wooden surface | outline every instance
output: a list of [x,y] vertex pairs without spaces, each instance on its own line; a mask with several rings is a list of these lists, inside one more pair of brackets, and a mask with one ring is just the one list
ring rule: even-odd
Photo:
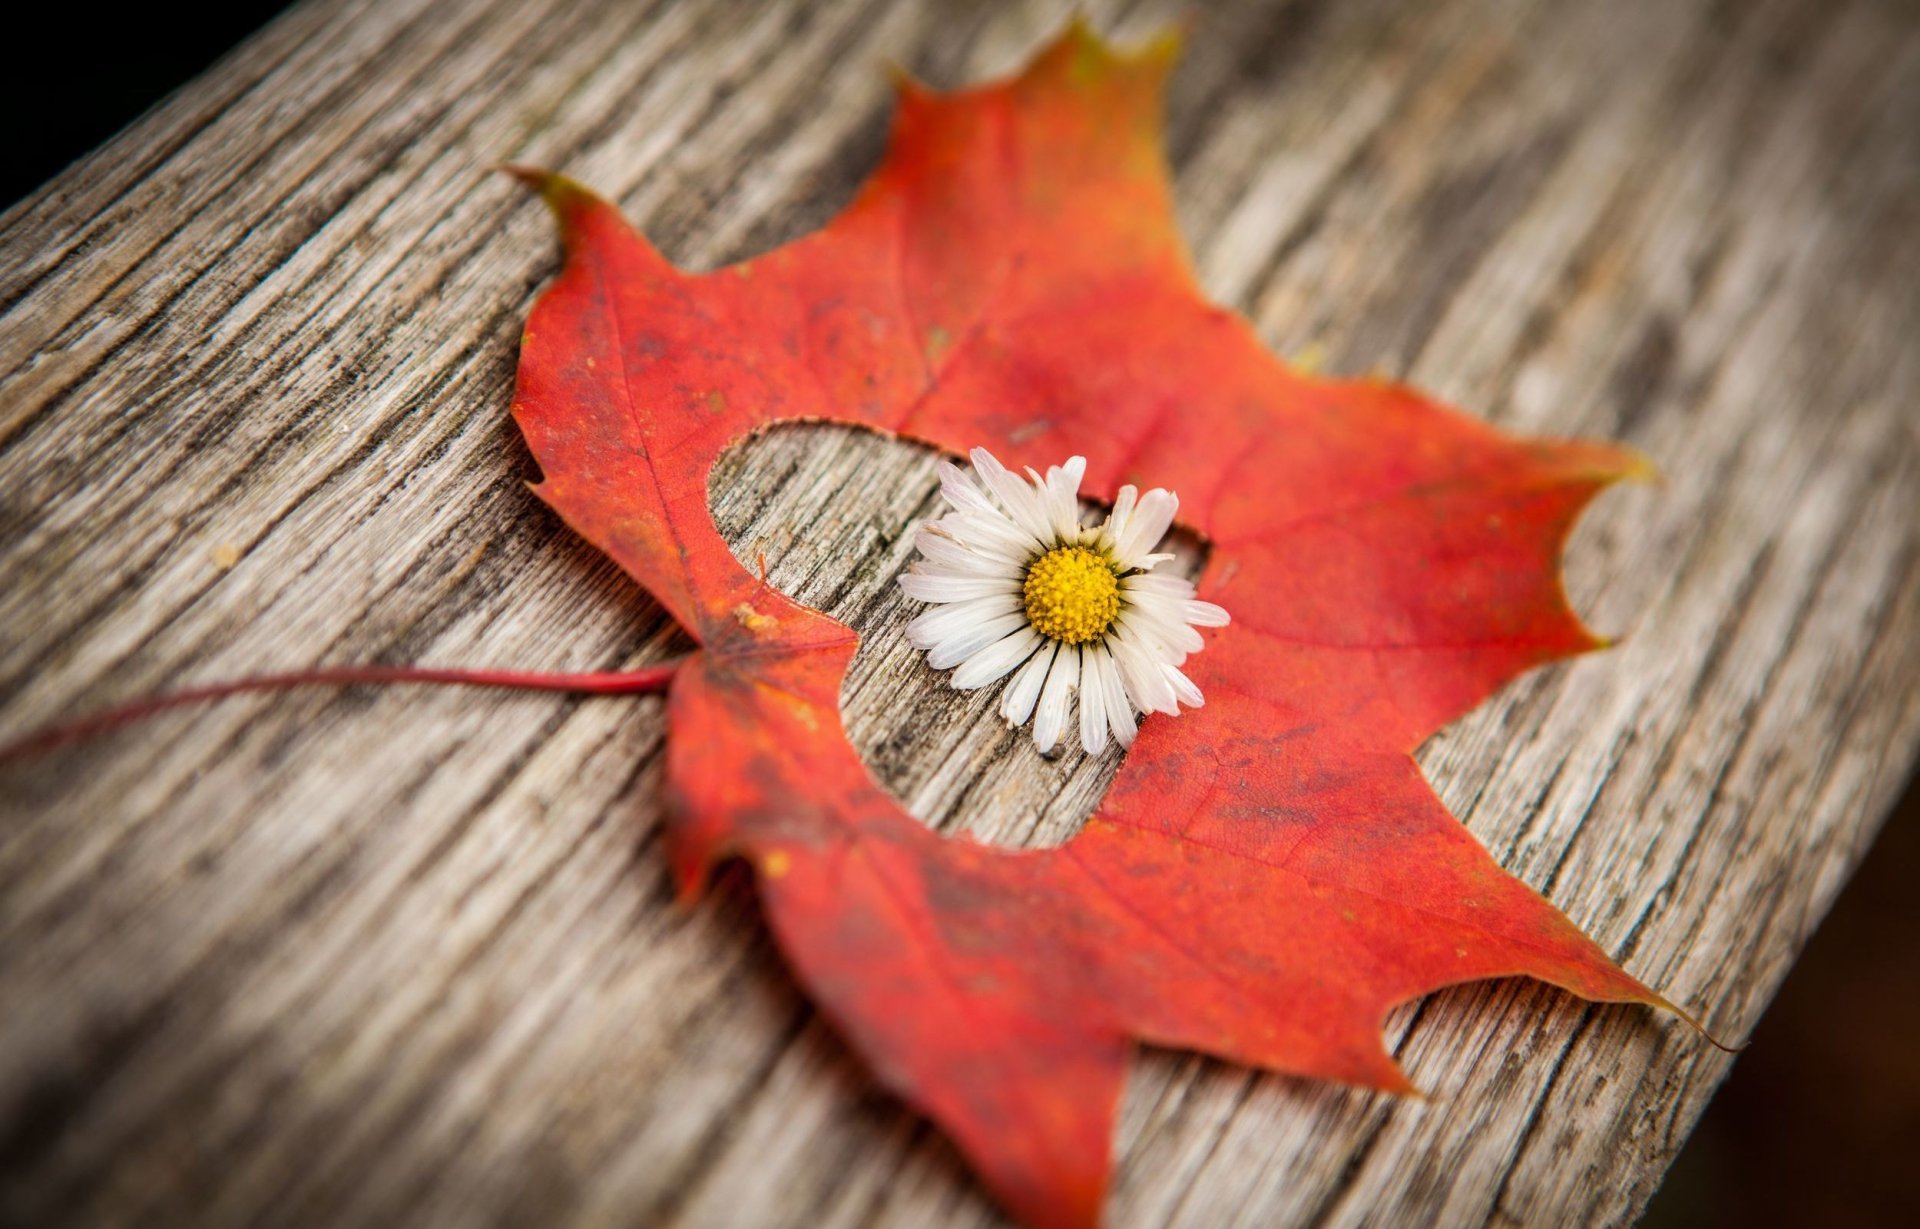
[[[1624,438],[1656,458],[1668,484],[1608,495],[1572,543],[1569,579],[1581,608],[1625,646],[1522,681],[1423,749],[1422,764],[1471,830],[1644,979],[1741,1039],[1868,842],[1920,744],[1920,299],[1920,29],[1901,3],[1382,3],[1205,6],[1174,84],[1169,132],[1181,208],[1206,285],[1287,354],[1314,353],[1333,372],[1391,371],[1519,431]],[[307,663],[389,662],[606,669],[675,651],[657,611],[536,504],[506,411],[519,324],[556,263],[543,211],[486,166],[506,159],[558,167],[612,195],[677,260],[706,267],[761,250],[830,217],[879,153],[890,58],[946,86],[1011,69],[1066,7],[842,0],[812,5],[313,0],[0,221],[0,735],[161,687]],[[659,850],[660,702],[363,688],[239,700],[168,718],[0,771],[0,1222],[43,1224],[983,1225],[999,1217],[938,1136],[877,1090],[783,974],[737,877],[689,912],[674,909]],[[1141,1056],[1118,1129],[1113,1225],[1602,1224],[1632,1219],[1730,1063],[1671,1018],[1588,1006],[1529,983],[1449,991],[1394,1015],[1390,1040],[1429,1100],[1390,1100],[1160,1052]],[[893,575],[932,488],[925,454],[853,433],[789,429],[734,453],[715,480],[716,516],[747,558],[866,634],[845,709],[874,770],[928,821],[1013,842],[1062,839],[1102,790],[1115,762],[1042,761],[903,650]],[[1181,6],[1092,4],[1096,25],[1142,35]]]

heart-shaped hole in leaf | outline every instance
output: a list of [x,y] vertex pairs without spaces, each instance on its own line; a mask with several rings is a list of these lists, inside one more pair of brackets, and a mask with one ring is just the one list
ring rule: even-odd
[[[1035,750],[1029,725],[1011,729],[996,710],[1006,680],[970,692],[949,687],[950,671],[934,670],[905,637],[906,623],[928,607],[902,594],[895,581],[914,559],[913,531],[946,511],[935,469],[943,454],[926,446],[855,427],[810,423],[783,424],[733,445],[712,469],[707,494],[716,525],[743,566],[757,574],[764,560],[767,579],[779,591],[852,627],[862,639],[840,695],[841,716],[850,739],[877,780],[918,820],[938,831],[1007,847],[1052,847],[1066,843],[1097,808],[1126,753],[1112,743],[1099,755],[1086,755],[1071,732],[1050,757]],[[1156,570],[1193,579],[1205,564],[1205,548],[1198,536],[1176,526],[1165,548],[1178,556]]]

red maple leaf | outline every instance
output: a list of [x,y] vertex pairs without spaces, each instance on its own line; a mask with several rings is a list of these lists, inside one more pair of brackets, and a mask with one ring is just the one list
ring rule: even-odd
[[[818,234],[710,275],[676,270],[603,201],[564,178],[523,171],[558,215],[567,262],[525,332],[514,413],[544,473],[540,497],[648,589],[700,644],[671,684],[668,771],[674,868],[690,894],[719,858],[741,855],[757,870],[763,907],[798,978],[886,1085],[940,1123],[1009,1208],[1036,1227],[1095,1224],[1109,1175],[1111,1125],[1134,1042],[1189,1048],[1252,1066],[1391,1090],[1409,1087],[1380,1040],[1389,1007],[1455,982],[1527,974],[1591,999],[1665,1005],[1536,893],[1503,871],[1440,804],[1410,757],[1419,742],[1523,670],[1597,646],[1567,605],[1556,566],[1570,524],[1594,493],[1644,465],[1611,445],[1517,441],[1393,383],[1308,379],[1273,360],[1242,320],[1202,299],[1178,237],[1157,127],[1172,39],[1123,55],[1076,27],[1012,81],[945,96],[905,82],[886,160],[847,210]],[[708,512],[707,474],[731,442],[783,419],[853,422],[957,452],[982,444],[1014,464],[1087,456],[1086,490],[1107,499],[1126,481],[1178,489],[1185,523],[1213,544],[1202,593],[1234,613],[1189,667],[1209,703],[1178,719],[1149,716],[1096,817],[1064,848],[1016,853],[932,834],[877,785],[842,731],[837,695],[857,641],[852,630],[769,589],[735,561]]]

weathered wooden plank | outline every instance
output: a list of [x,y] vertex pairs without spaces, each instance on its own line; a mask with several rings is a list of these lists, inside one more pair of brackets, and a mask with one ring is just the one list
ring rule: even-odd
[[[1211,6],[1197,24],[1170,103],[1169,142],[1198,270],[1283,352],[1402,375],[1516,429],[1628,438],[1668,470],[1665,487],[1609,495],[1571,546],[1570,586],[1599,627],[1633,631],[1621,649],[1522,681],[1423,749],[1422,765],[1473,832],[1649,981],[1743,1037],[1866,843],[1920,743],[1920,446],[1915,415],[1920,176],[1905,127],[1920,110],[1920,33],[1895,3],[1706,6],[1469,0],[1414,8],[1379,3]],[[505,159],[559,166],[610,193],[677,259],[705,267],[761,249],[828,218],[878,154],[890,58],[948,85],[1009,68],[1063,17],[1064,5],[399,3],[309,2],[0,223],[0,733],[163,685],[317,661],[393,660],[600,669],[673,651],[658,611],[535,505],[505,412],[519,321],[554,265],[546,220],[486,166]],[[0,773],[0,1217],[62,1222],[986,1224],[998,1219],[942,1140],[875,1089],[783,975],[739,883],[677,912],[657,852],[659,703],[391,690],[234,700]],[[1395,1014],[1390,1038],[1429,1101],[1393,1101],[1163,1053],[1142,1056],[1121,1122],[1114,1224],[1617,1223],[1640,1208],[1728,1063],[1675,1023],[1505,982],[1447,992]],[[743,447],[715,478],[715,514],[744,557],[865,633],[844,708],[875,771],[928,823],[1014,842],[1062,840],[1105,786],[1116,760],[1041,759],[912,659],[891,580],[932,488],[924,454],[849,431],[789,429]],[[1091,5],[1102,27],[1141,34],[1175,7]]]

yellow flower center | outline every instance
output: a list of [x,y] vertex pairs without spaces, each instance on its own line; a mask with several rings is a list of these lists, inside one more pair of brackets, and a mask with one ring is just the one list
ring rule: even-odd
[[1069,645],[1078,645],[1101,637],[1112,625],[1118,611],[1118,583],[1114,571],[1103,557],[1082,546],[1063,546],[1048,551],[1028,566],[1023,589],[1026,616],[1033,627],[1043,635]]

